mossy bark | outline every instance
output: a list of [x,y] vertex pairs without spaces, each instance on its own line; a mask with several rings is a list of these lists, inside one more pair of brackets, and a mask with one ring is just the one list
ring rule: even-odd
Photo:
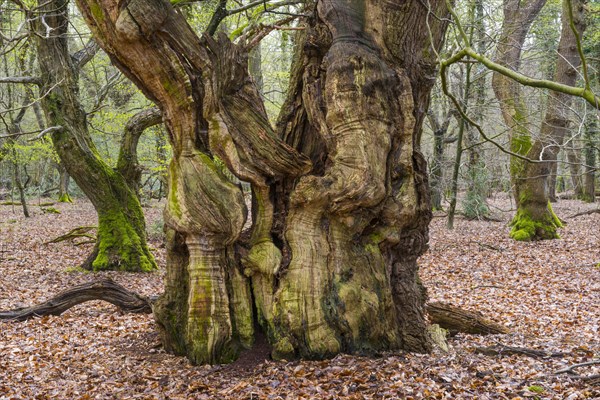
[[[40,1],[39,11],[45,17],[32,19],[32,29],[39,34],[35,34],[42,84],[42,93],[41,102],[49,124],[63,128],[52,133],[53,144],[67,172],[76,182],[93,204],[98,214],[98,237],[96,245],[92,253],[84,263],[83,267],[97,271],[111,269],[130,271],[150,271],[156,269],[156,263],[146,244],[145,231],[145,223],[141,206],[135,194],[127,185],[122,175],[111,168],[101,159],[89,135],[85,113],[78,99],[78,71],[68,51],[67,37],[68,19],[68,0]],[[52,28],[48,36],[46,25]]]
[[[197,363],[230,362],[239,350],[251,346],[257,326],[267,334],[275,358],[327,358],[340,352],[371,353],[400,348],[427,352],[431,347],[423,312],[424,294],[418,279],[417,257],[426,249],[431,215],[424,159],[418,148],[422,122],[428,103],[435,63],[426,26],[427,10],[416,2],[393,2],[322,0],[298,43],[288,97],[275,130],[269,123],[258,91],[248,72],[246,49],[232,43],[224,36],[198,38],[180,14],[160,0],[133,0],[121,6],[112,0],[78,0],[81,11],[99,43],[116,63],[161,109],[174,151],[169,170],[169,192],[165,215],[168,257],[165,294],[158,300],[154,310],[166,348]],[[252,230],[242,234],[247,212],[241,190],[227,179],[214,164],[216,155],[238,179],[252,183]],[[440,45],[446,25],[443,18],[430,21],[435,46]],[[432,1],[435,15],[446,14],[444,1]]]

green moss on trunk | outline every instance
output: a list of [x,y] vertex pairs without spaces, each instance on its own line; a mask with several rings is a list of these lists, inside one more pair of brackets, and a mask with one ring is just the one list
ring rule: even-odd
[[559,238],[557,230],[563,226],[559,219],[553,211],[549,202],[547,207],[540,217],[534,218],[534,214],[525,207],[520,207],[517,212],[511,223],[512,228],[510,233],[510,237],[518,241],[527,241],[540,240],[555,239]]
[[149,272],[157,269],[156,263],[147,246],[143,231],[134,227],[126,211],[117,207],[107,212],[100,212],[99,219],[98,237],[96,246],[97,250],[97,255],[91,265],[93,271],[108,270],[117,270],[133,272]]
[[68,193],[64,193],[59,197],[58,202],[65,203],[73,203],[73,201],[69,194]]

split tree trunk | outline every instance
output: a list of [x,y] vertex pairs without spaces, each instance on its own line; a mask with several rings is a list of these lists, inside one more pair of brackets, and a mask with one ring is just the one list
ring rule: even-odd
[[[245,49],[230,42],[225,36],[197,38],[180,13],[162,0],[134,0],[119,6],[116,0],[78,0],[79,7],[98,41],[120,69],[160,106],[173,148],[169,174],[169,194],[165,214],[168,258],[165,295],[155,304],[155,313],[167,350],[188,356],[195,364],[232,361],[241,347],[252,346],[256,321],[267,335],[275,358],[324,358],[343,352],[368,353],[397,348],[427,352],[431,347],[423,311],[424,296],[418,280],[416,259],[426,249],[431,215],[424,160],[418,148],[422,122],[433,82],[435,64],[426,25],[427,9],[417,2],[321,0],[298,47],[289,94],[275,131],[270,125],[257,89],[249,76]],[[253,185],[252,231],[240,239],[247,212],[240,189],[219,172],[213,158],[216,154],[238,178]],[[436,47],[440,45],[445,28],[445,18],[429,19]],[[444,1],[431,1],[434,14],[445,16]]]
[[67,172],[76,182],[93,204],[98,214],[98,237],[96,245],[92,253],[84,263],[83,267],[97,271],[111,269],[133,271],[148,271],[156,269],[156,263],[146,244],[144,216],[139,202],[135,194],[127,185],[123,176],[102,161],[89,135],[85,113],[78,99],[78,72],[68,51],[68,0],[40,0],[38,10],[43,17],[32,19],[32,28],[36,33],[35,37],[38,54],[42,85],[41,89],[44,94],[41,101],[48,123],[63,128],[52,133],[53,144]]

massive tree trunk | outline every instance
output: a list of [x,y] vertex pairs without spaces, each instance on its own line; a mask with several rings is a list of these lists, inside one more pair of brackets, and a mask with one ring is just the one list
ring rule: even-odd
[[140,203],[134,193],[127,185],[123,177],[101,160],[89,134],[85,115],[78,98],[78,72],[68,51],[67,37],[68,17],[68,0],[56,0],[46,1],[40,0],[38,11],[44,17],[32,18],[32,27],[35,33],[42,84],[42,106],[49,124],[63,128],[52,133],[54,147],[67,171],[93,204],[98,214],[98,238],[95,248],[84,264],[85,268],[96,270],[114,269],[132,271],[149,271],[156,268],[156,264],[146,244],[144,218]]
[[[511,172],[515,189],[515,198],[518,208],[512,223],[511,237],[517,240],[528,240],[551,239],[558,237],[557,228],[561,227],[561,223],[552,210],[549,200],[548,181],[560,147],[563,143],[569,120],[568,115],[571,100],[569,95],[556,92],[550,92],[546,114],[537,140],[533,142],[527,130],[526,117],[526,108],[518,92],[506,91],[506,86],[500,84],[509,78],[501,78],[495,74],[494,79],[495,83],[494,88],[497,96],[501,102],[503,115],[506,123],[511,129],[511,150],[532,160],[544,162],[529,162],[515,157],[511,157]],[[554,81],[573,86],[577,77],[577,68],[581,62],[576,44],[576,38],[570,23],[581,34],[584,28],[583,8],[583,0],[573,0],[571,11],[567,1],[563,3],[561,38],[559,44],[555,76]],[[517,1],[506,1],[505,6],[505,25],[498,51],[502,63],[509,65],[508,59],[501,57],[506,54],[513,54],[510,60],[518,64],[518,60],[513,57],[519,56],[514,48],[522,45],[528,26],[515,28],[514,24],[523,23],[522,19],[527,18],[519,15]],[[516,8],[507,10],[506,3]],[[520,34],[511,33],[511,29],[516,29]],[[508,50],[505,46],[511,46],[513,50]],[[538,9],[532,7],[531,13]],[[538,0],[532,3],[544,3]]]
[[[275,131],[270,125],[256,87],[249,76],[245,48],[232,44],[225,36],[197,38],[180,13],[164,0],[133,0],[119,7],[116,0],[77,0],[97,39],[111,58],[161,109],[174,151],[169,172],[169,195],[165,213],[168,259],[165,295],[153,307],[167,349],[202,364],[233,360],[240,348],[252,346],[257,321],[272,345],[274,358],[321,358],[344,352],[368,353],[399,348],[423,352],[431,349],[423,312],[424,295],[418,282],[416,258],[426,249],[431,215],[424,160],[418,148],[422,123],[434,77],[435,64],[426,25],[427,10],[420,2],[321,0],[299,41],[288,96]],[[240,188],[229,181],[216,167],[213,156],[218,156],[239,179],[252,183],[252,230],[241,235],[247,212]],[[445,18],[430,18],[434,44],[439,47],[445,28]],[[438,17],[446,16],[444,1],[432,1],[432,8]]]

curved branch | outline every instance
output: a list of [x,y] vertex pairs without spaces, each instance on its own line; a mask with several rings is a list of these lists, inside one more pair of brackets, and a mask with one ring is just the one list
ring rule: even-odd
[[49,300],[39,305],[0,312],[0,320],[9,320],[24,321],[35,317],[47,315],[59,315],[76,305],[89,301],[96,300],[100,300],[108,302],[118,307],[125,312],[138,313],[152,313],[152,300],[129,291],[122,286],[109,279],[102,279],[102,280],[90,282],[75,286],[60,293]]

